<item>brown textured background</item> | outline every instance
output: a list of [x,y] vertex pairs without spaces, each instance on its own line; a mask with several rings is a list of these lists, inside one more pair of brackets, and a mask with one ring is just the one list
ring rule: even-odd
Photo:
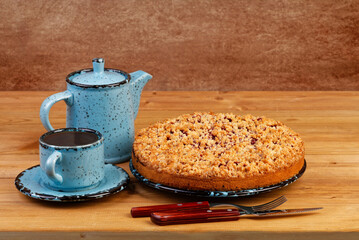
[[155,77],[146,85],[146,90],[354,90],[359,90],[359,1],[309,0],[288,1],[228,0],[217,1],[203,0],[194,1],[168,0],[147,1],[143,0],[75,1],[14,1],[0,0],[0,73],[1,79],[0,90],[65,90],[65,76],[72,71],[91,66],[91,59],[95,57],[105,57],[107,67],[117,68],[130,72],[141,69],[150,73]]

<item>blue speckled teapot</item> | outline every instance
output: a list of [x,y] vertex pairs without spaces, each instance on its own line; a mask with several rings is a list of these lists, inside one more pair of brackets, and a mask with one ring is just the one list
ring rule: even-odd
[[67,90],[63,92],[57,93],[47,98],[42,104],[40,111],[40,118],[45,128],[49,131],[53,129],[49,121],[49,111],[53,104],[64,99],[67,105],[67,117],[66,126],[69,127],[91,128],[101,132],[104,137],[105,157],[106,163],[118,163],[126,161],[130,159],[133,141],[134,141],[134,121],[137,115],[140,101],[140,97],[143,87],[152,77],[151,75],[142,71],[137,71],[129,74],[123,71],[114,69],[104,68],[104,59],[96,57],[93,61],[93,69],[84,69],[71,73],[66,77],[67,85]]

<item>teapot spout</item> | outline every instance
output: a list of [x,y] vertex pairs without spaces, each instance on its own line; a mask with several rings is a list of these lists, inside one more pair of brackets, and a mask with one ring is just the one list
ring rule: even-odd
[[145,85],[152,77],[151,75],[143,71],[140,70],[129,74],[131,77],[130,83],[131,85],[131,91],[133,106],[134,120],[137,116],[140,102],[140,98],[142,91],[142,90]]

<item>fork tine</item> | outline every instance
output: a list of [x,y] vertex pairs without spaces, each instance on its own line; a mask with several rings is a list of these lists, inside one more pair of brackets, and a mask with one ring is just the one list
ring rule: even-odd
[[260,210],[267,210],[272,209],[284,203],[285,202],[287,201],[283,199],[279,201],[277,201],[273,203],[258,207],[256,207],[253,209]]
[[269,202],[263,204],[252,206],[255,207],[260,207],[272,204],[277,202],[278,201],[282,201],[282,200],[286,201],[287,200],[285,196],[281,196]]
[[262,211],[271,210],[283,204],[284,202],[284,201],[282,202],[278,202],[275,204],[269,205],[262,207],[257,208],[253,208],[254,211]]
[[234,206],[249,214],[253,214],[255,212],[260,211],[264,211],[273,209],[287,201],[287,199],[283,196],[266,203],[260,205],[252,206],[246,206],[230,203],[212,203],[209,205],[213,207],[217,206],[221,206],[226,205]]
[[252,209],[256,211],[260,211],[269,210],[274,208],[282,204],[288,200],[283,196],[280,197],[272,201],[261,205],[253,206]]
[[287,199],[283,196],[282,196],[278,198],[269,202],[259,205],[254,206],[252,207],[259,208],[265,208],[269,206],[276,205],[276,204],[285,202]]

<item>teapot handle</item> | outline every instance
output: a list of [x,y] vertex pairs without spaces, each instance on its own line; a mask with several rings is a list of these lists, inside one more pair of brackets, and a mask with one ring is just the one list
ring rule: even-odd
[[54,129],[50,123],[49,118],[49,113],[52,106],[57,102],[64,100],[68,106],[72,106],[73,102],[73,95],[70,91],[66,90],[66,91],[54,94],[45,99],[42,104],[40,110],[40,118],[42,123],[46,130],[50,131]]

